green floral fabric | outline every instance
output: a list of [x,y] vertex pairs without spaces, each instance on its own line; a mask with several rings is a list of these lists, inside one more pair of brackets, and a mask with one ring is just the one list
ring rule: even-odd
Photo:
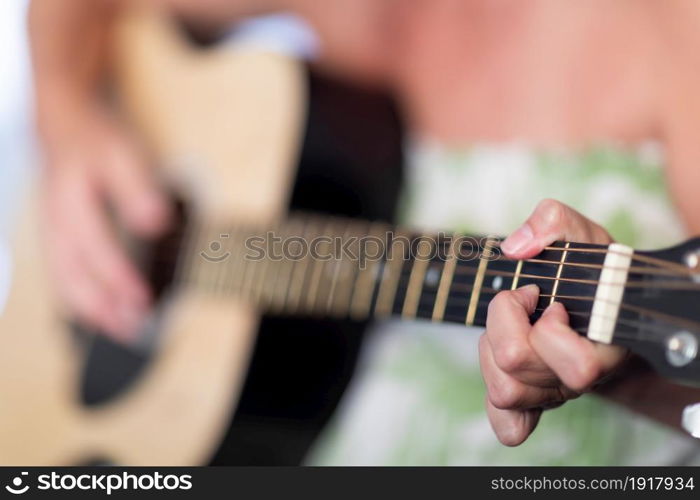
[[[391,321],[376,325],[372,341],[367,346],[356,378],[332,424],[308,459],[311,464],[416,465],[492,464],[497,465],[591,465],[700,463],[700,448],[698,442],[595,396],[585,396],[544,414],[539,427],[523,446],[506,448],[494,438],[484,411],[485,392],[478,365],[477,340],[482,330],[474,328]],[[521,224],[541,198],[554,198],[570,205],[608,229],[616,240],[642,249],[679,241],[684,234],[668,198],[664,180],[662,151],[652,143],[632,149],[605,145],[578,151],[536,151],[519,144],[473,147],[451,151],[434,144],[415,141],[408,151],[409,169],[402,202],[402,222],[416,227],[450,229],[472,233],[507,234]]]

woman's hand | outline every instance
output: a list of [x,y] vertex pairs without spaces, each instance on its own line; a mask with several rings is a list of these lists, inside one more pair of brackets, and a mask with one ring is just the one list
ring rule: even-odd
[[140,236],[154,235],[165,228],[169,215],[169,206],[154,181],[144,156],[133,139],[110,110],[104,83],[110,71],[110,32],[124,2],[111,0],[32,0],[28,18],[34,78],[36,121],[43,148],[45,168],[44,177],[45,236],[50,270],[60,298],[71,315],[122,340],[135,333],[146,314],[149,302],[148,288],[119,245],[109,223],[108,203],[125,228]]
[[[543,409],[555,407],[588,391],[604,378],[618,368],[626,356],[626,351],[618,347],[594,343],[581,336],[569,327],[568,315],[561,303],[555,302],[546,309],[534,326],[529,323],[529,316],[536,307],[539,291],[534,284],[511,291],[502,291],[490,302],[486,331],[480,340],[480,364],[488,394],[486,404],[488,417],[499,440],[505,445],[516,446],[524,442],[536,426]],[[585,243],[608,244],[612,240],[605,230],[569,207],[553,200],[543,200],[525,223],[502,243],[501,249],[507,257],[515,259],[530,259],[556,240],[565,240]]]
[[[143,155],[130,136],[100,104],[73,105],[59,118],[54,111],[41,124],[46,166],[44,187],[45,231],[50,271],[59,296],[73,315],[84,322],[120,340],[132,337],[146,316],[150,298],[148,288],[116,239],[108,215],[108,205],[113,208],[124,227],[138,236],[152,236],[165,229],[169,216],[169,208],[165,198],[158,188]],[[56,125],[55,118],[62,122]]]

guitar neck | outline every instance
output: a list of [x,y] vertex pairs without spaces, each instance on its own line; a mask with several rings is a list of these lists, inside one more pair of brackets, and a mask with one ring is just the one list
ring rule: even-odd
[[419,233],[381,224],[329,217],[296,216],[275,227],[264,230],[242,226],[222,230],[198,230],[180,260],[178,275],[181,282],[219,294],[233,294],[276,313],[344,317],[360,320],[375,317],[400,316],[407,319],[421,318],[435,321],[485,326],[488,303],[500,291],[535,283],[539,287],[540,297],[532,319],[536,319],[552,301],[563,302],[570,314],[572,327],[584,334],[587,329],[606,251],[604,246],[556,242],[535,258],[523,261],[506,259],[500,251],[500,238],[443,233]]

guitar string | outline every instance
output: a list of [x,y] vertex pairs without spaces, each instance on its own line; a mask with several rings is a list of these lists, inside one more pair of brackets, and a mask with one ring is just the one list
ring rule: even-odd
[[[659,266],[677,270],[678,274],[693,274],[693,270],[683,265],[658,258],[644,255],[640,255],[635,252],[631,257],[635,260]],[[607,250],[592,248],[587,249],[583,248],[568,247],[567,249],[549,246],[544,248],[544,250],[554,250],[584,253],[594,253],[615,254],[625,256],[629,256],[626,253],[613,250]]]
[[[673,324],[679,324],[679,326],[690,326],[690,328],[700,328],[700,323],[696,323],[688,320],[670,315],[666,315],[657,311],[645,308],[642,308],[626,304],[622,301],[618,302],[601,299],[598,299],[624,309],[630,310],[666,321]],[[539,298],[569,299],[574,300],[580,300],[593,302],[597,299],[592,296],[573,296],[544,294],[540,293]],[[462,284],[461,289],[465,294],[471,292],[473,288],[467,284]],[[480,291],[490,293],[497,293],[502,290],[485,287]],[[451,287],[451,291],[454,287],[454,282]],[[450,296],[448,296],[448,304],[450,300]],[[511,276],[515,276],[514,272]]]
[[[677,280],[649,282],[642,281],[608,282],[597,280],[590,280],[571,278],[558,278],[550,276],[542,276],[525,273],[491,270],[486,270],[485,273],[491,275],[499,275],[505,277],[512,277],[517,276],[530,279],[541,279],[593,285],[623,286],[633,288],[654,288],[664,290],[700,290],[700,283],[688,282]],[[537,259],[523,259],[522,263],[535,263],[566,267],[582,267],[594,269],[601,269],[626,270],[632,274],[663,276],[678,276],[655,269],[630,267],[628,268],[580,263],[563,263],[559,261],[552,261]],[[477,273],[477,267],[456,267],[455,274],[468,275]],[[160,258],[152,263],[170,263],[176,261],[180,258],[176,256],[170,258]],[[244,255],[243,259],[254,263],[265,259],[248,259]],[[211,259],[207,262],[218,264],[228,259],[226,258],[219,261]],[[329,259],[336,261],[341,261],[344,259]],[[202,250],[199,254],[206,253]],[[516,263],[519,261],[511,261]]]
[[[556,295],[540,293],[538,296],[538,300],[544,298],[552,298],[562,300],[577,300],[582,301],[593,302],[597,299],[594,297],[570,295],[564,295],[556,294]],[[600,301],[617,306],[628,309],[634,307],[624,303],[603,299],[601,297]],[[459,286],[458,290],[467,294],[473,290],[473,287],[466,284],[458,284]],[[480,291],[495,294],[502,290],[486,287],[482,287]],[[637,312],[644,310],[644,314],[656,314],[656,312],[642,308],[638,308]],[[700,328],[700,323],[698,323],[696,327]],[[460,301],[460,306],[464,303]],[[448,296],[448,302],[450,299]]]
[[[554,264],[558,266],[580,266],[601,269],[606,266],[599,265],[578,263],[563,263],[559,261],[549,261],[542,259],[527,259],[523,262],[537,262],[547,264]],[[645,308],[636,308],[644,314],[653,316],[670,318],[672,321],[676,321],[677,317],[664,315],[656,311],[649,310]],[[579,297],[569,297],[572,298],[576,298],[580,300],[586,300],[593,301],[594,297],[587,297],[581,296]],[[600,249],[577,249],[575,250],[586,251],[595,250],[599,253],[604,253],[607,251]],[[634,307],[621,302],[615,305],[622,307]],[[655,269],[641,268],[644,272],[644,274],[651,270],[658,271]],[[546,279],[550,277],[541,277],[529,278],[532,279]],[[550,247],[548,248],[562,251],[564,250],[556,247]],[[559,278],[559,280],[571,280],[566,278]],[[464,271],[464,268],[459,268],[460,272]],[[688,272],[684,267],[683,271]],[[561,295],[555,298],[562,298]],[[693,327],[697,326],[693,322]],[[514,272],[511,276],[515,276]]]
[[[567,311],[568,316],[574,316],[591,319],[594,316],[615,321],[624,325],[659,333],[663,335],[668,333],[662,325],[657,325],[641,321],[636,321],[632,319],[617,316],[615,317],[605,314],[580,311]],[[639,335],[633,334],[629,334],[623,331],[616,331],[613,338],[622,339],[632,339],[639,338]],[[458,316],[453,316],[445,315],[451,318],[447,321],[461,324],[464,322],[464,317]],[[569,327],[573,330],[586,335],[589,331],[588,327]],[[532,313],[540,313],[545,312],[546,308],[536,307]],[[479,307],[486,306],[490,301],[479,300]],[[430,317],[425,317],[422,319],[430,319]]]
[[[523,259],[522,263],[535,263],[566,267],[579,267],[602,270],[604,268],[615,270],[628,271],[628,273],[646,275],[677,276],[677,274],[664,272],[664,270],[644,267],[621,267],[582,263],[575,263],[538,259]],[[667,286],[664,282],[646,283],[642,281],[636,282],[627,282],[628,286],[631,283],[638,287],[650,287],[666,289],[666,288],[673,289],[673,286]],[[572,278],[558,278],[563,281],[576,282],[587,284],[604,284],[612,286],[622,286],[622,283],[603,282],[594,280],[587,280],[591,283],[585,283],[585,280],[576,280]],[[458,267],[454,270],[460,274],[473,274],[477,272],[476,268],[468,267]],[[700,290],[700,284],[696,283],[686,283],[677,289],[689,290],[696,289]],[[159,258],[158,262],[168,262],[179,258],[176,256],[171,258]],[[507,261],[515,263],[519,261],[508,259],[498,259],[490,262],[502,262]],[[502,276],[515,276],[516,273],[510,273],[506,271],[502,271]],[[243,259],[254,262],[258,260],[248,259],[246,254]],[[487,273],[494,273],[494,270],[487,270]],[[198,254],[206,253],[205,250],[201,250]],[[674,284],[679,285],[683,282],[678,281]],[[553,277],[540,276],[544,279]],[[519,274],[524,278],[527,274]],[[218,263],[215,260],[209,262]],[[527,277],[533,277],[536,275],[530,275]],[[342,259],[332,259],[335,260],[344,260]],[[444,262],[443,259],[438,262]]]
[[[637,308],[636,310],[641,313],[652,317],[663,318],[670,322],[675,323],[679,321],[687,324],[691,324],[693,328],[699,328],[700,324],[688,321],[672,316],[663,315],[662,313],[645,308]],[[567,299],[576,300],[595,301],[595,296],[566,296],[558,294],[554,296],[547,294],[540,294],[540,297],[553,297],[556,299]],[[617,307],[629,309],[635,306],[627,305],[623,301],[617,302],[606,301]],[[500,290],[486,288],[481,290],[488,293],[498,293]],[[471,292],[472,288],[465,284],[463,291],[465,294]],[[450,296],[448,296],[448,301],[455,300]],[[455,284],[453,284],[450,289],[454,289]]]
[[[689,283],[677,280],[674,281],[658,282],[651,283],[644,281],[609,282],[598,280],[591,280],[561,277],[547,276],[543,276],[526,273],[519,273],[507,271],[492,270],[486,269],[483,274],[487,275],[509,277],[513,278],[517,276],[521,278],[533,280],[547,280],[557,282],[575,283],[596,286],[600,285],[615,286],[627,288],[652,288],[664,290],[700,290],[700,285],[696,283]],[[475,267],[455,267],[454,273],[460,275],[475,275],[479,270]],[[559,266],[562,262],[550,261],[551,264]],[[436,268],[433,264],[432,269]],[[403,275],[400,279],[404,279]]]
[[[627,318],[613,318],[609,316],[599,316],[605,319],[612,319],[623,325],[646,330],[655,331],[664,335],[668,333],[661,325],[656,325],[645,322],[632,320]],[[613,338],[620,339],[638,339],[639,335],[627,334],[623,331],[616,331]],[[591,318],[595,315],[591,313],[576,311],[566,311],[570,315],[587,318]],[[588,334],[588,327],[571,327],[572,330],[585,334]],[[535,308],[535,312],[542,312],[546,309],[540,308]]]
[[[623,324],[661,333],[666,334],[667,332],[662,325],[655,325],[647,322],[637,321],[622,317],[605,314],[581,311],[567,310],[567,314],[575,316],[591,318],[594,316],[619,322]],[[464,299],[460,300],[457,304],[451,303],[448,297],[447,309],[451,306],[463,309],[465,304]],[[564,299],[583,300],[588,298],[571,296],[556,296],[557,299]],[[478,302],[478,307],[486,307],[490,303],[491,298],[485,300],[481,298]],[[460,316],[454,316],[452,322],[463,323],[465,318]],[[581,331],[585,334],[588,330],[587,326],[580,328],[571,328],[577,331]],[[494,289],[485,288],[481,290],[490,293],[496,293],[499,291]],[[625,336],[616,331],[615,336],[618,338],[633,338],[630,336]],[[540,294],[538,300],[542,298],[549,298],[553,295],[544,294]],[[543,312],[546,308],[535,307],[534,312]],[[649,312],[639,311],[634,311],[643,314],[649,315]],[[421,310],[420,304],[418,310]],[[427,317],[424,319],[431,319]]]
[[[661,269],[642,267],[636,267],[632,266],[628,267],[608,266],[601,264],[578,263],[557,261],[542,259],[531,258],[522,260],[523,263],[536,263],[567,267],[580,267],[599,270],[606,269],[626,271],[629,273],[645,275],[644,274],[668,276],[678,276],[678,273],[668,273]],[[515,263],[519,261],[509,259],[504,259]],[[504,260],[498,259],[489,262],[499,261],[503,262]],[[465,261],[458,258],[458,261]],[[700,284],[696,287],[700,289]],[[477,269],[475,268],[466,268],[468,269]],[[691,271],[687,274],[693,274]]]
[[[644,314],[652,316],[663,317],[675,322],[677,318],[641,308],[637,308],[620,302],[620,307],[639,312],[640,314]],[[617,317],[616,320],[621,323],[625,323],[643,327],[647,329],[654,329],[649,324],[631,321],[624,318]],[[571,266],[577,263],[563,263],[555,261],[547,261],[543,259],[528,259],[524,262],[538,262],[546,264],[554,264],[558,266],[563,264]],[[576,280],[569,278],[554,278],[553,281],[563,281],[583,283],[587,281],[591,284],[600,284],[603,282],[591,280]],[[593,301],[594,297],[576,296],[555,296],[555,298],[567,300],[567,299]],[[572,251],[576,251],[598,253],[616,253],[612,251],[607,251],[600,249],[570,249]],[[520,278],[552,280],[552,277],[524,274],[520,274]],[[648,258],[646,261],[653,264],[660,263],[673,271],[673,266],[659,259]],[[494,270],[486,273],[492,275],[514,276],[515,273],[500,272]],[[585,313],[574,311],[569,311],[569,314],[587,317],[593,316],[591,313]],[[183,264],[181,259],[177,261],[176,269],[179,273]],[[556,250],[563,251],[563,249],[556,247],[546,247],[545,250]],[[586,267],[603,268],[604,266],[587,265],[582,267]],[[553,297],[552,295],[540,294],[540,298],[547,297]],[[483,289],[487,292],[498,292],[498,290],[492,289],[493,290]],[[689,273],[688,269],[682,268],[684,275]],[[696,328],[697,324],[690,322],[686,322]],[[627,282],[625,286],[632,286],[633,282]],[[458,268],[460,272],[469,270],[462,268]],[[646,268],[642,268],[645,273],[651,269]],[[643,261],[645,259],[639,258],[635,260]],[[489,303],[484,301],[480,300],[479,305],[483,302]],[[464,302],[459,302],[462,307]],[[640,281],[640,285],[644,284]],[[583,330],[579,328],[576,330]]]
[[[691,329],[700,328],[700,324],[648,309],[632,306],[621,301],[617,302],[607,300],[606,302],[626,310],[630,310],[654,318],[663,320],[669,323],[685,327],[689,325]],[[539,294],[539,298],[553,298],[561,300],[575,300],[592,302],[596,300],[594,296],[584,296]],[[450,294],[447,299],[447,307],[453,306],[464,307],[464,298],[455,297]],[[459,290],[465,293],[471,292],[473,288],[466,284],[456,284],[452,283],[451,290],[457,285]],[[487,287],[483,287],[481,292],[492,293],[497,293],[502,290]],[[421,304],[425,291],[424,289],[418,304]],[[458,301],[456,305],[453,302]],[[483,302],[480,299],[479,303]]]
[[[637,308],[624,303],[618,303],[622,309],[630,310],[646,316],[654,317],[658,319],[662,319],[671,324],[675,324],[682,327],[694,329],[700,328],[700,324],[670,316],[660,314],[654,311],[643,308]],[[587,301],[591,302],[595,299],[591,297],[579,296],[567,296],[559,295],[555,296],[548,294],[540,294],[538,299],[553,297],[561,301],[574,300]],[[464,308],[465,304],[465,299],[463,298],[448,296],[446,307],[455,307]],[[638,322],[634,324],[640,326],[648,330],[656,330],[664,332],[661,326],[656,326],[648,323]],[[593,313],[584,313],[577,311],[566,311],[571,315],[585,315],[591,317]],[[626,321],[629,325],[630,320],[618,317],[614,318],[611,315],[609,318],[624,324]],[[485,300],[481,299],[478,303],[479,307],[487,306],[491,299]],[[481,290],[487,293],[498,293],[499,290],[493,289],[487,287]],[[454,318],[454,322],[462,322],[464,318]],[[259,300],[254,303],[262,304],[263,300]],[[423,303],[423,293],[419,305]],[[471,288],[466,288],[465,292],[471,291]],[[312,311],[318,309],[317,307],[311,307]],[[610,303],[618,304],[610,301],[606,301]],[[284,305],[281,310],[285,310]]]
[[[690,275],[694,274],[693,270],[682,265],[657,258],[634,253],[629,257],[633,260],[652,264],[671,272],[673,274]],[[568,248],[561,247],[547,246],[543,250],[551,251],[607,254],[609,253],[623,255],[627,256],[628,254],[605,248],[578,248],[569,246]],[[267,230],[255,231],[244,231],[248,237],[273,232],[283,224],[289,224],[297,218],[289,218],[289,219],[269,225]],[[435,237],[436,240],[441,240],[443,245],[449,243],[451,238],[478,238],[465,235],[454,234],[443,239]],[[564,265],[575,265],[599,269],[603,267],[602,265],[579,263],[566,263],[565,261]],[[524,259],[523,262],[536,262],[560,265],[561,261],[552,261],[529,259]],[[240,227],[232,231],[211,231],[210,234],[235,234],[239,232]],[[338,223],[349,224],[354,219],[333,218]],[[493,239],[489,244],[492,248],[500,246],[501,240]],[[406,230],[401,232],[397,227],[395,233],[405,234],[410,236],[411,232]],[[648,272],[650,268],[630,268],[630,271],[635,271],[641,269]],[[211,238],[207,241],[213,241],[217,238]],[[329,235],[319,234],[319,236],[333,236]],[[422,236],[415,236],[416,239]],[[661,269],[655,269],[656,272]],[[458,254],[463,251],[461,249]],[[424,236],[431,237],[430,235]]]
[[[646,308],[631,305],[621,301],[613,301],[602,298],[598,298],[590,296],[564,295],[556,294],[557,295],[539,293],[538,299],[545,298],[553,298],[556,300],[576,300],[580,301],[593,302],[597,300],[607,303],[619,308],[646,315],[656,319],[660,319],[666,322],[683,327],[700,330],[700,323],[671,315],[666,314]],[[481,289],[490,293],[498,293],[499,290],[488,288]],[[465,290],[465,293],[471,291],[471,286]]]
[[[659,267],[674,270],[679,274],[694,274],[692,269],[689,269],[687,266],[651,256],[641,255],[635,252],[631,255],[626,253],[606,248],[590,248],[562,247],[546,246],[542,250],[549,251],[588,253],[611,254],[615,255],[628,256],[633,260],[647,263],[655,265]],[[497,241],[494,246],[500,246],[501,241]],[[571,242],[575,244],[577,242]]]
[[[642,274],[672,275],[670,276],[681,275],[686,276],[694,274],[693,270],[679,264],[648,256],[639,255],[634,252],[630,257],[630,259],[655,265],[660,269],[645,267],[633,267],[626,268],[627,271]],[[600,264],[574,263],[532,258],[521,260],[525,263],[536,263],[588,268],[595,269],[603,269],[604,265]],[[555,250],[561,252],[565,251],[572,252],[591,253],[629,255],[612,250],[600,248],[578,248],[569,246],[568,248],[548,246],[543,250],[551,251]],[[224,232],[218,231],[209,233],[225,234],[229,235],[238,233],[238,227],[233,231]],[[490,245],[495,248],[500,245],[501,240],[491,240]],[[264,233],[274,232],[279,224],[267,226],[271,228]],[[263,233],[253,233],[246,231],[248,239],[253,236],[257,236]],[[459,237],[472,238],[464,235],[452,235],[452,238]],[[614,269],[625,270],[625,268],[606,266],[610,269]],[[444,246],[450,239],[446,238],[441,242]],[[285,222],[288,224],[297,219],[292,218]],[[344,224],[348,224],[353,219],[348,219]],[[211,238],[207,241],[213,242],[215,238]],[[338,222],[345,221],[345,219],[339,219]],[[460,248],[458,255],[463,252]],[[320,233],[319,236],[327,236]]]
[[[617,282],[603,281],[599,280],[571,278],[550,276],[543,276],[526,273],[519,273],[507,271],[491,270],[484,271],[485,275],[508,277],[516,277],[535,280],[545,280],[574,283],[593,286],[602,285],[635,288],[656,288],[664,290],[700,290],[700,285],[696,283],[690,283],[679,281],[659,281],[655,282],[637,281]],[[463,276],[476,274],[477,268],[456,268],[455,273]]]

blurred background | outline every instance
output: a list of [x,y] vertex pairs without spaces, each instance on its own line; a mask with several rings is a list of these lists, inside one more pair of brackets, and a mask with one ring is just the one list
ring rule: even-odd
[[0,52],[0,65],[2,69],[3,79],[0,89],[0,163],[2,167],[2,182],[0,186],[0,229],[6,237],[11,218],[10,214],[19,197],[17,186],[21,184],[25,171],[31,165],[30,161],[32,137],[30,127],[31,122],[30,101],[31,97],[30,68],[26,27],[26,14],[28,2],[24,0],[5,2],[0,9],[0,22],[2,26],[0,33],[3,48]]

